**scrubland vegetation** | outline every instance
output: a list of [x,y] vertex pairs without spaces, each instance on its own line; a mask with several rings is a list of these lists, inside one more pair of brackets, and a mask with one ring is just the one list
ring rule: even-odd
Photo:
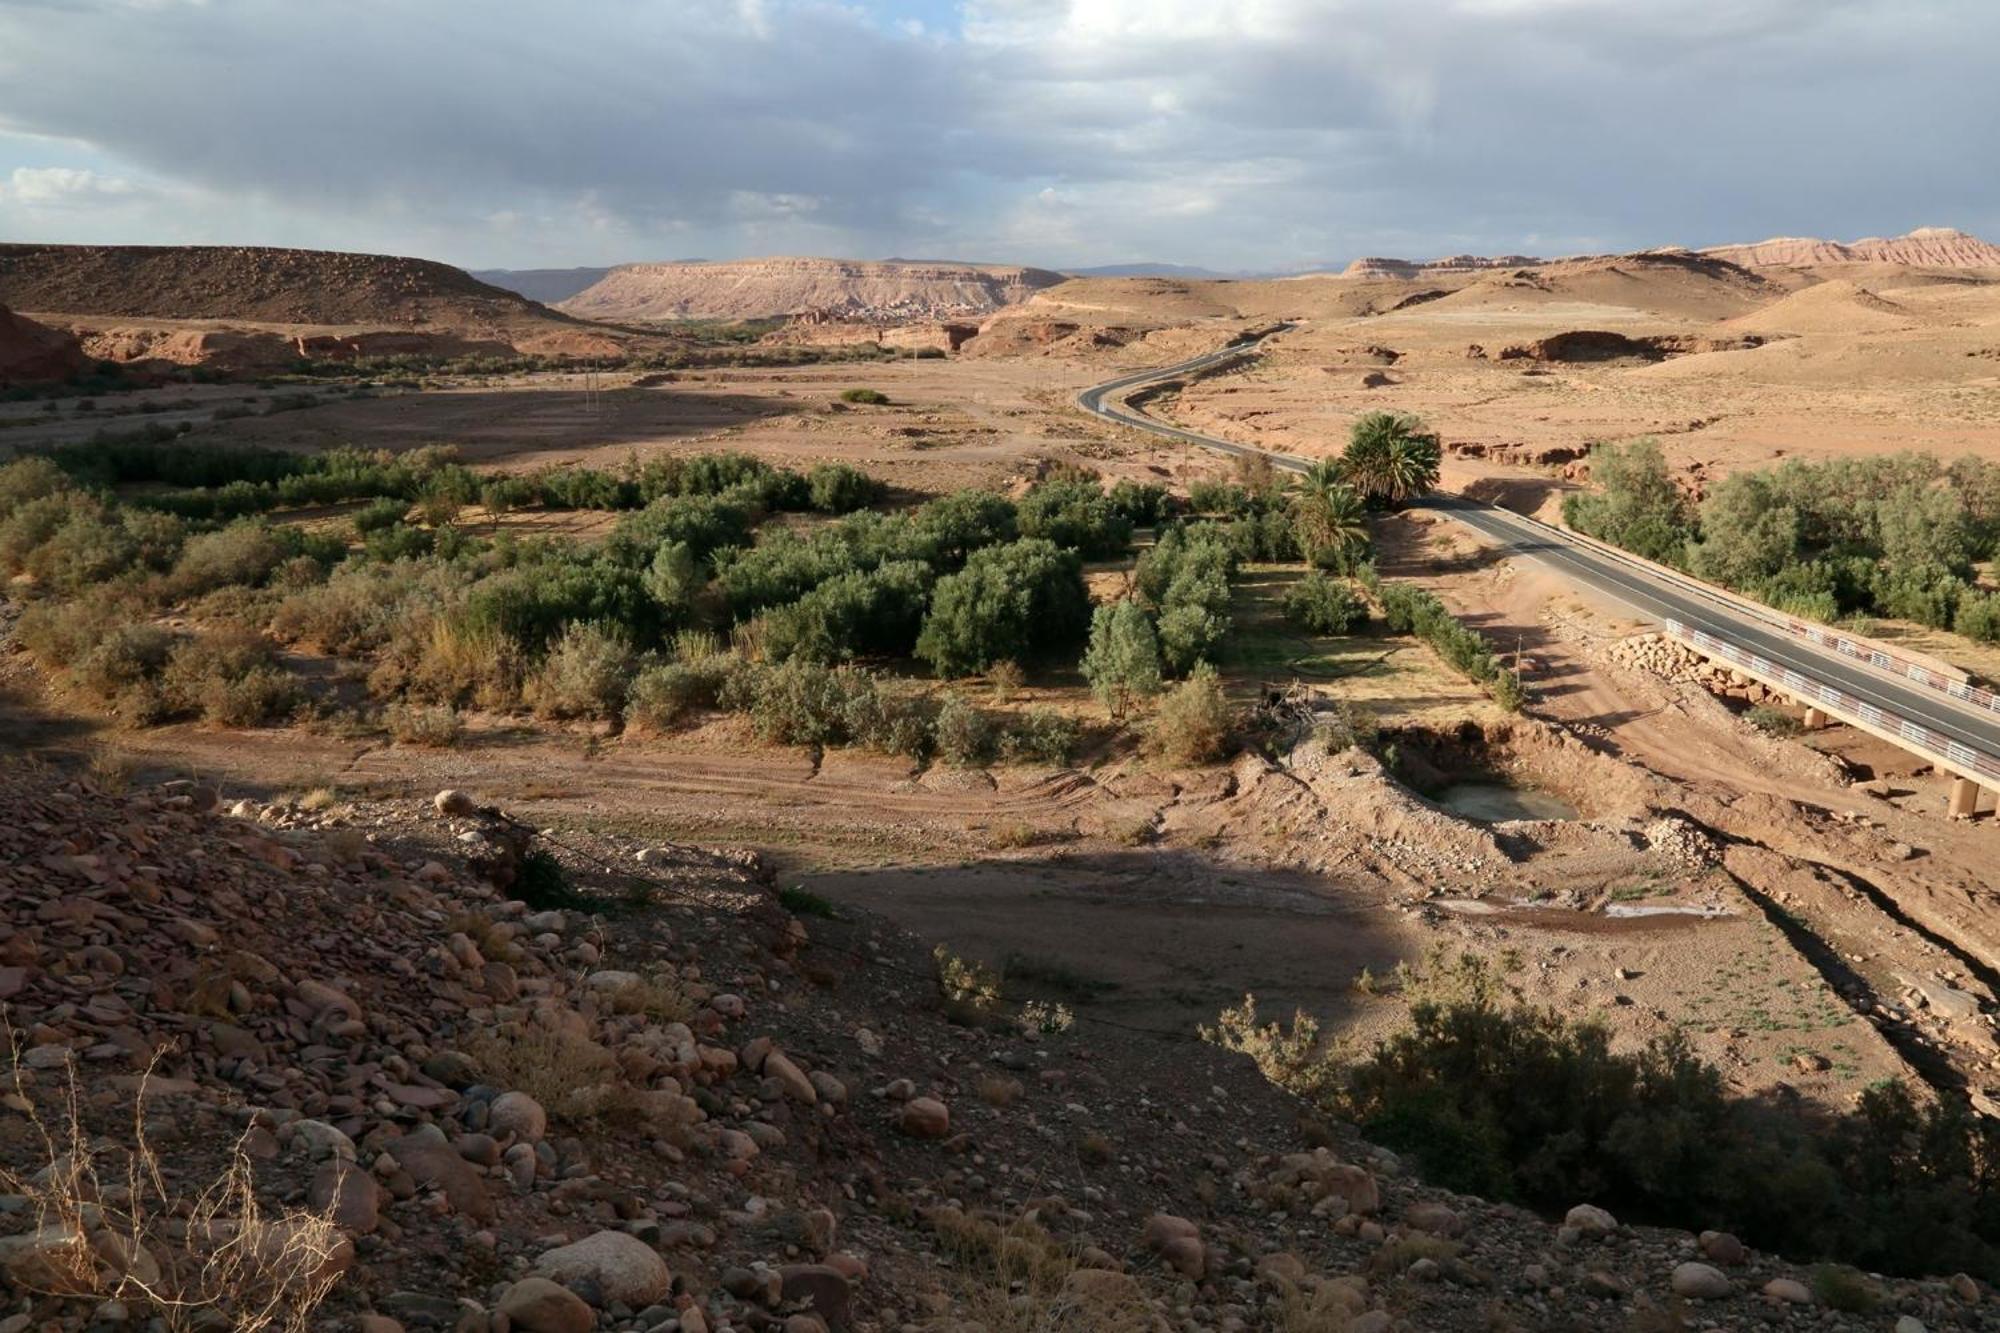
[[1908,620],[1987,642],[2000,642],[2000,593],[1978,582],[1976,567],[2000,553],[2000,465],[1967,456],[1947,465],[1931,455],[1909,454],[1818,462],[1790,461],[1770,469],[1736,473],[1719,482],[1697,506],[1676,483],[1656,442],[1642,440],[1592,451],[1594,491],[1567,498],[1564,518],[1578,530],[1755,598],[1793,615],[1830,622],[1861,613]]
[[[1344,634],[1367,617],[1354,577],[1383,605],[1392,628],[1423,633],[1453,664],[1502,691],[1506,680],[1478,639],[1419,593],[1373,576],[1362,495],[1334,465],[1288,490],[1256,459],[1234,481],[1197,484],[1186,501],[1129,480],[1107,489],[1093,472],[1060,467],[1015,499],[971,490],[888,511],[880,481],[840,463],[793,472],[742,454],[718,453],[509,474],[475,473],[442,447],[392,454],[346,448],[310,454],[155,439],[149,434],[59,447],[0,467],[0,570],[30,577],[15,639],[78,694],[137,726],[190,717],[233,727],[291,719],[337,727],[381,727],[410,744],[454,744],[467,709],[669,731],[717,708],[743,714],[768,741],[856,746],[955,763],[1065,759],[1079,741],[1078,723],[1049,709],[991,713],[961,690],[918,684],[912,666],[945,683],[985,675],[998,697],[1032,673],[1076,666],[1118,723],[1156,714],[1142,730],[1157,753],[1188,762],[1220,754],[1233,724],[1213,663],[1230,628],[1231,582],[1243,562],[1309,559],[1316,567],[1289,602],[1296,622],[1313,634]],[[477,530],[459,520],[475,504],[493,521],[519,510],[596,510],[618,516],[601,541],[519,536],[496,520]],[[1155,534],[1129,569],[1126,594],[1092,607],[1084,565],[1129,560],[1140,528]],[[286,652],[333,658],[335,673],[310,687],[286,666]]]
[[1677,1030],[1632,1051],[1614,1051],[1607,1027],[1525,1003],[1488,962],[1438,951],[1421,966],[1400,968],[1396,981],[1410,1005],[1409,1025],[1364,1051],[1328,1044],[1310,1015],[1296,1014],[1290,1026],[1260,1021],[1253,998],[1225,1012],[1206,1038],[1254,1057],[1266,1074],[1383,1144],[1412,1157],[1427,1181],[1455,1190],[1559,1211],[1586,1199],[1668,1226],[1732,1228],[1751,1244],[1805,1259],[1831,1259],[1885,1272],[1916,1274],[1955,1270],[2000,1277],[2000,1132],[1956,1100],[1920,1104],[1901,1082],[1872,1086],[1849,1113],[1810,1118],[1794,1107],[1730,1095],[1720,1071],[1697,1058]]

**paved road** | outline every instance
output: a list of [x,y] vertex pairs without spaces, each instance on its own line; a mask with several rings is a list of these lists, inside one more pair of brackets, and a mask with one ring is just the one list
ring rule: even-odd
[[[1766,618],[1694,580],[1665,575],[1654,568],[1576,539],[1571,533],[1508,511],[1457,496],[1437,495],[1424,502],[1513,554],[1538,561],[1571,581],[1618,600],[1649,621],[1677,620],[1952,740],[1986,758],[2000,773],[2000,716],[1794,637],[1774,616]],[[1243,355],[1282,326],[1174,366],[1134,373],[1081,392],[1077,406],[1102,419],[1232,455],[1265,454],[1280,469],[1304,472],[1308,461],[1213,437],[1166,423],[1109,399],[1148,382],[1175,378]]]

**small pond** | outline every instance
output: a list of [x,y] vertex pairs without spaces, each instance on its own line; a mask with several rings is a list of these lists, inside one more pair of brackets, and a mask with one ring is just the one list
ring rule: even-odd
[[1459,782],[1443,788],[1432,798],[1449,811],[1468,819],[1488,823],[1522,820],[1569,820],[1577,818],[1578,810],[1560,798],[1543,790],[1491,782]]

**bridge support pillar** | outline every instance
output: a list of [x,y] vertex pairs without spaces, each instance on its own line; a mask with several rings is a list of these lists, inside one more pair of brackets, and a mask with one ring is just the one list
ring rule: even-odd
[[1814,706],[1808,705],[1805,710],[1803,722],[1804,730],[1818,730],[1827,727],[1830,723],[1830,719],[1827,713]]
[[1970,819],[1977,813],[1980,795],[1980,786],[1969,778],[1954,776],[1950,790],[1948,809],[1948,816],[1955,819]]

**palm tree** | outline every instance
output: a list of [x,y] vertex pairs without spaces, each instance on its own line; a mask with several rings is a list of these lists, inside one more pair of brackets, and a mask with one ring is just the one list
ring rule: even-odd
[[1318,460],[1301,479],[1291,497],[1295,534],[1302,551],[1310,563],[1346,567],[1352,556],[1369,544],[1364,501],[1354,487],[1348,483],[1342,463],[1335,460]]
[[1340,462],[1352,485],[1371,501],[1392,506],[1424,494],[1438,483],[1442,451],[1437,437],[1417,417],[1383,412],[1370,412],[1355,420],[1349,442]]

